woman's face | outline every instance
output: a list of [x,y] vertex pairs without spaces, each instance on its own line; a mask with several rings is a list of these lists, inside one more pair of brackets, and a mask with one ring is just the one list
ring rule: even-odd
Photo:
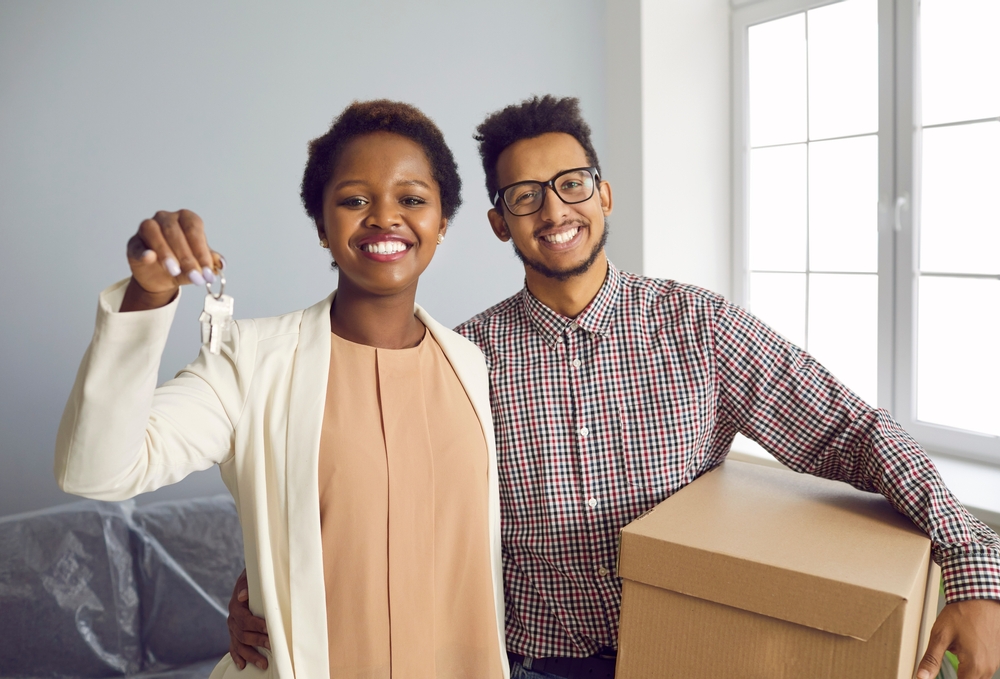
[[447,229],[447,219],[443,218],[439,186],[433,177],[430,164],[422,147],[408,138],[389,132],[376,132],[354,138],[344,147],[324,194],[323,213],[320,236],[327,238],[332,255],[339,268],[342,289],[347,284],[373,295],[384,296],[398,294],[415,288],[419,277],[431,260],[436,249],[438,236]]

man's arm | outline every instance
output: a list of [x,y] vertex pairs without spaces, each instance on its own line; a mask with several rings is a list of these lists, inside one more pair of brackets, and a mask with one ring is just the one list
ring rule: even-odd
[[248,590],[246,570],[244,569],[235,583],[233,593],[228,606],[229,614],[227,621],[230,638],[230,654],[237,667],[241,670],[245,668],[247,662],[251,662],[262,670],[266,669],[268,665],[267,659],[257,651],[257,647],[270,648],[265,619],[254,616],[249,607],[248,600]]
[[[947,647],[959,656],[961,678],[980,676],[979,668],[994,667],[984,676],[988,679],[1000,664],[1000,537],[967,512],[946,487],[933,464],[914,439],[899,426],[885,410],[873,408],[862,401],[805,352],[791,344],[741,308],[721,302],[714,335],[719,379],[719,418],[764,447],[783,463],[799,472],[844,481],[862,490],[878,492],[931,538],[933,559],[941,565],[948,604],[934,627],[928,654],[939,659]],[[926,657],[921,668],[932,671],[935,662]]]
[[917,679],[931,679],[938,676],[946,650],[950,650],[959,660],[959,679],[991,679],[1000,665],[1000,601],[984,599],[972,599],[952,603],[945,606],[935,623],[931,632],[928,647],[918,667]]

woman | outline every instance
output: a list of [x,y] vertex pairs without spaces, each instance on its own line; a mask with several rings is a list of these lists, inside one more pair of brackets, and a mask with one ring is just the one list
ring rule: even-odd
[[[506,677],[496,464],[485,365],[475,346],[434,321],[414,303],[416,287],[459,204],[460,182],[451,152],[433,123],[412,106],[384,101],[351,104],[323,137],[313,140],[302,184],[302,200],[339,272],[339,289],[314,307],[273,318],[237,321],[218,356],[205,351],[172,380],[155,389],[159,359],[183,284],[213,279],[221,260],[209,248],[202,221],[192,212],[161,213],[143,222],[127,247],[132,277],[102,292],[95,336],[85,356],[61,424],[57,443],[56,474],[64,491],[118,501],[178,480],[216,463],[234,497],[242,523],[251,609],[268,620],[267,670],[249,667],[250,676],[303,677]],[[236,676],[237,670],[227,654],[212,677]]]

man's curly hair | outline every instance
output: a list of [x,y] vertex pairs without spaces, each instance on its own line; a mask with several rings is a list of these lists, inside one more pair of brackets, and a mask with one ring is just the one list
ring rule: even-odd
[[461,181],[453,155],[441,132],[434,122],[417,108],[408,104],[383,99],[352,103],[335,119],[327,133],[309,142],[309,154],[302,181],[300,195],[306,211],[316,224],[321,221],[323,210],[323,195],[346,143],[359,136],[377,132],[390,132],[406,137],[422,147],[430,164],[433,177],[440,187],[442,215],[450,220],[461,206]]
[[499,186],[496,167],[499,157],[506,148],[518,141],[539,136],[546,133],[559,132],[571,135],[581,144],[591,165],[597,167],[600,174],[600,167],[596,152],[591,141],[591,130],[580,114],[578,98],[572,97],[557,98],[551,95],[535,96],[520,103],[512,105],[491,114],[478,126],[474,138],[479,144],[479,150],[486,178],[486,187],[491,202]]

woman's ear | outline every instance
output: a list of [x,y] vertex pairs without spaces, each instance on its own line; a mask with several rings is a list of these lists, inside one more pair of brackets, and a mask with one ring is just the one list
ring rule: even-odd
[[495,208],[491,208],[488,212],[487,216],[493,231],[499,240],[506,242],[510,240],[511,236],[504,217]]

